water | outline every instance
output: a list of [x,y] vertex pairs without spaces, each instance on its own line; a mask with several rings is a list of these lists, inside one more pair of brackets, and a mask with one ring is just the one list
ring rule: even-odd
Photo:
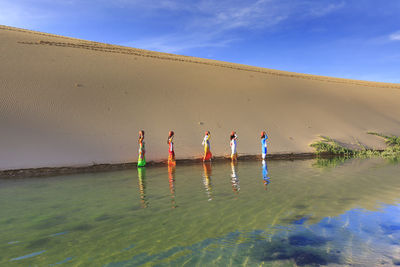
[[47,178],[13,179],[0,179],[0,266],[183,266],[317,266],[321,265],[370,266],[391,266],[400,264],[400,164],[377,159],[338,161],[337,160],[271,161],[264,165],[260,162],[239,162],[236,167],[226,163],[207,165],[198,164],[181,166],[175,168],[159,167],[136,170],[63,176]]

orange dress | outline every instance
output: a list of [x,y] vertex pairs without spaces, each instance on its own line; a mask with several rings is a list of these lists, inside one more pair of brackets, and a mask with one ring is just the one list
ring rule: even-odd
[[168,163],[174,165],[176,164],[175,157],[174,148],[173,144],[172,137],[168,139],[169,148],[169,152]]

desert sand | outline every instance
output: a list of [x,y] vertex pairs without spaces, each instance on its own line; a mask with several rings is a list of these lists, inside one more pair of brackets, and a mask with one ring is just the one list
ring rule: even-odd
[[366,134],[371,131],[387,134],[400,135],[400,84],[369,82],[287,72],[192,57],[175,55],[82,40],[4,26],[0,26],[0,170],[47,167],[74,166],[88,166],[94,164],[135,162],[137,158],[137,136],[139,130],[144,129],[148,161],[160,161],[168,158],[168,147],[166,143],[169,129],[175,131],[175,150],[177,159],[200,158],[203,151],[201,144],[205,130],[211,131],[211,150],[215,156],[229,155],[229,134],[234,129],[238,135],[238,155],[252,155],[260,153],[260,131],[266,130],[270,138],[269,154],[313,152],[309,145],[322,135],[330,137],[349,146],[357,147],[359,143],[369,148],[381,149],[386,146],[381,138]]

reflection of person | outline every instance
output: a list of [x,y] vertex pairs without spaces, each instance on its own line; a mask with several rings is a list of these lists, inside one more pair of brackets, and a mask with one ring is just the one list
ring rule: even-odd
[[174,136],[174,132],[170,130],[169,135],[167,142],[169,146],[169,151],[168,164],[171,165],[175,165],[176,163],[175,158],[174,145],[173,140]]
[[212,155],[211,151],[210,150],[210,143],[209,139],[210,137],[210,133],[211,132],[207,131],[203,140],[202,144],[204,147],[204,154],[203,161],[211,161]]
[[267,164],[265,160],[263,160],[262,163],[262,167],[263,181],[265,188],[265,190],[267,190],[267,186],[270,182],[270,176],[269,178],[268,173]]
[[203,163],[204,173],[203,178],[203,182],[205,186],[206,191],[208,196],[208,200],[211,201],[212,199],[212,192],[211,177],[212,173],[211,164],[210,162],[206,163]]
[[138,162],[137,166],[139,167],[142,167],[146,165],[145,154],[145,148],[144,135],[144,131],[142,130],[140,131],[139,132],[139,140],[138,138],[139,152]]
[[147,208],[148,204],[146,198],[146,191],[145,193],[146,185],[146,171],[145,167],[143,167],[137,169],[138,173],[139,188],[140,198],[142,208]]
[[232,188],[235,193],[238,194],[240,190],[239,180],[237,175],[236,172],[236,167],[235,162],[232,161],[231,164],[231,168],[232,172],[231,177]]
[[176,208],[177,206],[175,200],[175,165],[168,165],[169,183],[170,190],[171,196],[171,200],[172,208]]
[[237,137],[236,132],[232,131],[231,136],[230,134],[230,139],[231,155],[231,159],[233,160],[237,160],[237,148],[236,150],[237,144]]
[[261,132],[261,136],[262,152],[262,159],[265,160],[267,152],[267,141],[268,137],[265,131],[263,131]]

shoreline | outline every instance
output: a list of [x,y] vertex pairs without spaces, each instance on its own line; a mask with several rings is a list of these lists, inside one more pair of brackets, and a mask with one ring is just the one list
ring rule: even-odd
[[[80,166],[48,167],[34,168],[20,169],[0,170],[0,179],[15,178],[27,178],[46,177],[73,174],[115,171],[137,168],[137,162],[130,162],[128,163],[102,164],[96,164],[88,166]],[[309,153],[293,153],[271,154],[267,154],[266,160],[300,160],[313,159],[318,157],[321,158],[329,158],[339,156],[339,155],[328,153],[318,153],[313,152]],[[179,165],[185,165],[202,163],[202,158],[195,158],[193,159],[177,159],[176,162]],[[250,161],[261,160],[261,155],[243,155],[238,157],[238,161]],[[146,163],[146,167],[152,167],[167,166],[167,160],[163,160],[161,161],[150,161]],[[220,156],[213,158],[212,162],[226,162],[231,161],[230,156]]]

